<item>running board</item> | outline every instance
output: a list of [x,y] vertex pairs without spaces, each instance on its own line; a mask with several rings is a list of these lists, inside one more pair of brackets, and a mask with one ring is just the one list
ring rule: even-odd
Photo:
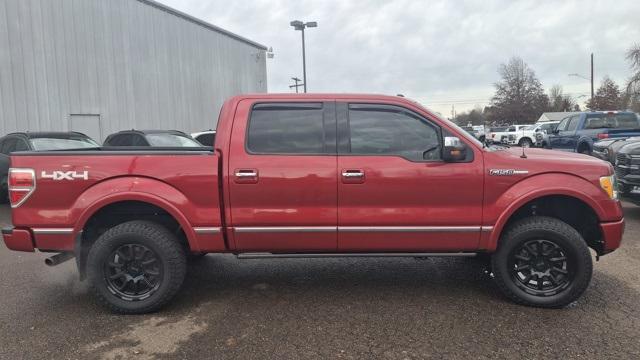
[[461,252],[453,253],[446,253],[441,253],[241,253],[236,255],[238,259],[258,259],[281,258],[337,258],[360,257],[411,257],[415,258],[432,257],[475,257],[478,253],[465,253]]

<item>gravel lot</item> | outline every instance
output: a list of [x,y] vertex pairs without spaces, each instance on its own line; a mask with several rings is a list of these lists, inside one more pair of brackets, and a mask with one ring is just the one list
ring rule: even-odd
[[[590,287],[578,303],[562,310],[543,310],[514,305],[501,296],[478,262],[462,259],[352,259],[238,260],[232,256],[210,255],[191,267],[183,290],[172,304],[159,313],[146,316],[119,316],[110,314],[96,304],[86,283],[79,283],[73,260],[52,269],[43,264],[44,254],[11,252],[0,244],[0,359],[92,359],[291,358],[388,358],[392,359],[419,358],[614,358],[636,359],[640,357],[640,208],[624,203],[627,226],[622,248],[596,262],[594,276]],[[10,224],[9,209],[5,205],[0,210],[0,224]]]

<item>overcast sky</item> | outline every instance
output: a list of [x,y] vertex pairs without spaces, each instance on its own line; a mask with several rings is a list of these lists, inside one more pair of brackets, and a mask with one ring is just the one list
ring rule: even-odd
[[402,93],[449,117],[453,104],[458,112],[487,104],[493,93],[493,83],[498,80],[497,67],[512,56],[520,56],[533,68],[546,89],[557,83],[574,96],[589,95],[589,81],[566,75],[573,72],[589,77],[589,53],[594,52],[596,88],[604,75],[608,75],[621,85],[629,75],[629,67],[624,58],[625,51],[635,42],[640,43],[640,0],[594,1],[494,0],[471,1],[413,0],[380,1],[240,0],[159,0],[165,4],[265,45],[274,49],[275,57],[267,60],[269,92],[289,92],[292,76],[302,77],[301,46],[300,33],[289,26],[290,20],[317,21],[319,27],[306,30],[308,92],[357,92],[395,94]]

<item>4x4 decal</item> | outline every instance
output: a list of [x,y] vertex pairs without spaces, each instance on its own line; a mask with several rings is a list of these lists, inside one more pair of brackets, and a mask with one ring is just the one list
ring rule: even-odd
[[75,171],[52,171],[50,174],[45,171],[41,171],[41,178],[46,179],[51,179],[55,181],[66,180],[73,180],[77,179],[88,180],[89,173],[86,171],[79,172]]

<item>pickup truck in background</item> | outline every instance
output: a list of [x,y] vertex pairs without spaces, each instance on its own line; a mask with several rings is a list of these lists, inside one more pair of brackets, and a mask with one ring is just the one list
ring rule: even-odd
[[536,145],[537,139],[537,134],[545,134],[549,133],[554,129],[558,122],[552,121],[545,122],[540,122],[532,125],[524,126],[520,127],[517,131],[508,135],[506,144],[511,145],[517,145],[523,147],[530,147]]
[[158,148],[154,150],[114,147],[85,150],[18,152],[12,154],[8,181],[13,227],[2,229],[5,245],[16,251],[59,253],[45,260],[51,266],[74,257],[81,277],[87,277],[100,301],[117,313],[145,313],[159,309],[177,294],[185,277],[188,258],[206,253],[231,253],[242,259],[281,258],[478,256],[488,259],[497,285],[510,300],[529,306],[562,307],[576,300],[588,287],[592,274],[591,247],[600,257],[619,248],[625,223],[615,187],[614,167],[593,157],[530,148],[525,156],[517,149],[485,145],[452,123],[406,98],[374,95],[292,94],[239,95],[225,102],[219,117],[214,148]]
[[585,112],[577,114],[564,118],[549,137],[549,146],[551,149],[581,153],[590,155],[593,150],[593,143],[601,139],[624,137],[640,136],[640,120],[636,114],[632,112],[620,111],[596,111],[594,112]]
[[617,151],[615,163],[615,170],[618,181],[620,195],[626,200],[640,206],[640,139],[629,141]]

